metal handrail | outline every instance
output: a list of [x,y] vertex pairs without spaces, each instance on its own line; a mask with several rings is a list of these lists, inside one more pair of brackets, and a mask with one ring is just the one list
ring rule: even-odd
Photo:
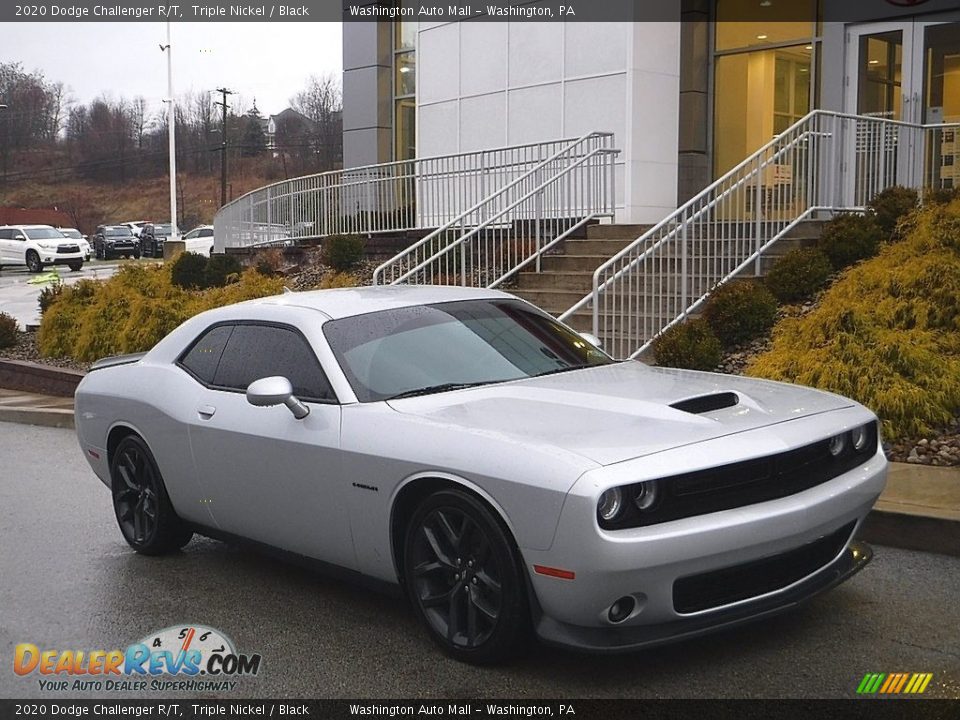
[[595,270],[592,291],[560,316],[561,321],[591,305],[593,331],[614,355],[635,357],[650,347],[656,336],[696,311],[714,288],[745,271],[754,262],[759,273],[760,257],[803,220],[824,213],[861,210],[878,191],[895,184],[926,188],[936,173],[933,159],[940,156],[935,132],[960,127],[956,124],[924,125],[817,109],[771,140]]
[[580,138],[566,138],[560,140],[518,144],[499,148],[418,158],[330,171],[275,182],[244,194],[220,208],[214,221],[214,245],[219,251],[228,246],[256,246],[320,238],[335,234],[397,232],[436,228],[516,177],[524,174]]
[[[589,221],[614,216],[614,159],[620,151],[609,147],[614,136],[607,132],[591,132],[571,142],[523,174],[457,215],[402,252],[380,265],[373,273],[374,284],[380,284],[390,272],[390,285],[410,281],[428,281],[447,280],[459,261],[459,285],[482,284],[493,287],[539,258],[548,250]],[[599,178],[604,179],[602,190],[588,197],[576,194],[577,187]],[[483,272],[467,274],[467,267],[476,270],[484,262]],[[488,240],[484,249],[482,237],[493,234],[495,241]],[[524,189],[535,182],[533,189]]]

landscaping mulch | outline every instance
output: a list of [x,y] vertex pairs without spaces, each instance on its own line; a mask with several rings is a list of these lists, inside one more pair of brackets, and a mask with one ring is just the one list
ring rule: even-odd
[[68,358],[49,358],[41,355],[37,346],[37,331],[20,331],[18,335],[16,346],[0,349],[0,358],[31,362],[53,367],[75,370],[82,372],[88,371],[92,363],[78,362]]

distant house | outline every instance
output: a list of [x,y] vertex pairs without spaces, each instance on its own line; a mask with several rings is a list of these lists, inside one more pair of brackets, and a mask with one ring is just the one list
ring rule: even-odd
[[313,165],[322,170],[342,167],[342,112],[334,111],[327,122],[318,122],[289,107],[278,113],[265,117],[258,117],[266,143],[266,148],[271,151],[275,158],[285,155],[306,166]]

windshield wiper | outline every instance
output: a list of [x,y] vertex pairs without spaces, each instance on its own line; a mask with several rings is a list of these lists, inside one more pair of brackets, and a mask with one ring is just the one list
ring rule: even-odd
[[600,366],[598,364],[592,363],[581,363],[583,364],[570,365],[545,371],[531,377],[540,377],[570,371]]
[[494,383],[499,381],[478,381],[474,382],[454,383],[446,383],[405,391],[383,399],[386,401],[426,395],[480,386]]

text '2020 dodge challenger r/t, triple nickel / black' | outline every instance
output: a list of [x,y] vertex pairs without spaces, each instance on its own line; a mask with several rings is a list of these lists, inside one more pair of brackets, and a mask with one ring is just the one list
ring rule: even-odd
[[76,428],[85,457],[110,490],[120,530],[133,549],[148,555],[177,550],[195,533],[244,540],[402,588],[432,637],[453,657],[478,663],[503,659],[521,644],[529,627],[547,643],[595,651],[622,651],[686,637],[785,610],[849,577],[870,561],[870,549],[853,538],[884,486],[887,464],[879,442],[876,416],[844,397],[787,384],[614,361],[592,343],[533,306],[500,291],[425,286],[347,289],[285,294],[213,310],[188,320],[145,354],[104,359],[83,379],[76,393]]

